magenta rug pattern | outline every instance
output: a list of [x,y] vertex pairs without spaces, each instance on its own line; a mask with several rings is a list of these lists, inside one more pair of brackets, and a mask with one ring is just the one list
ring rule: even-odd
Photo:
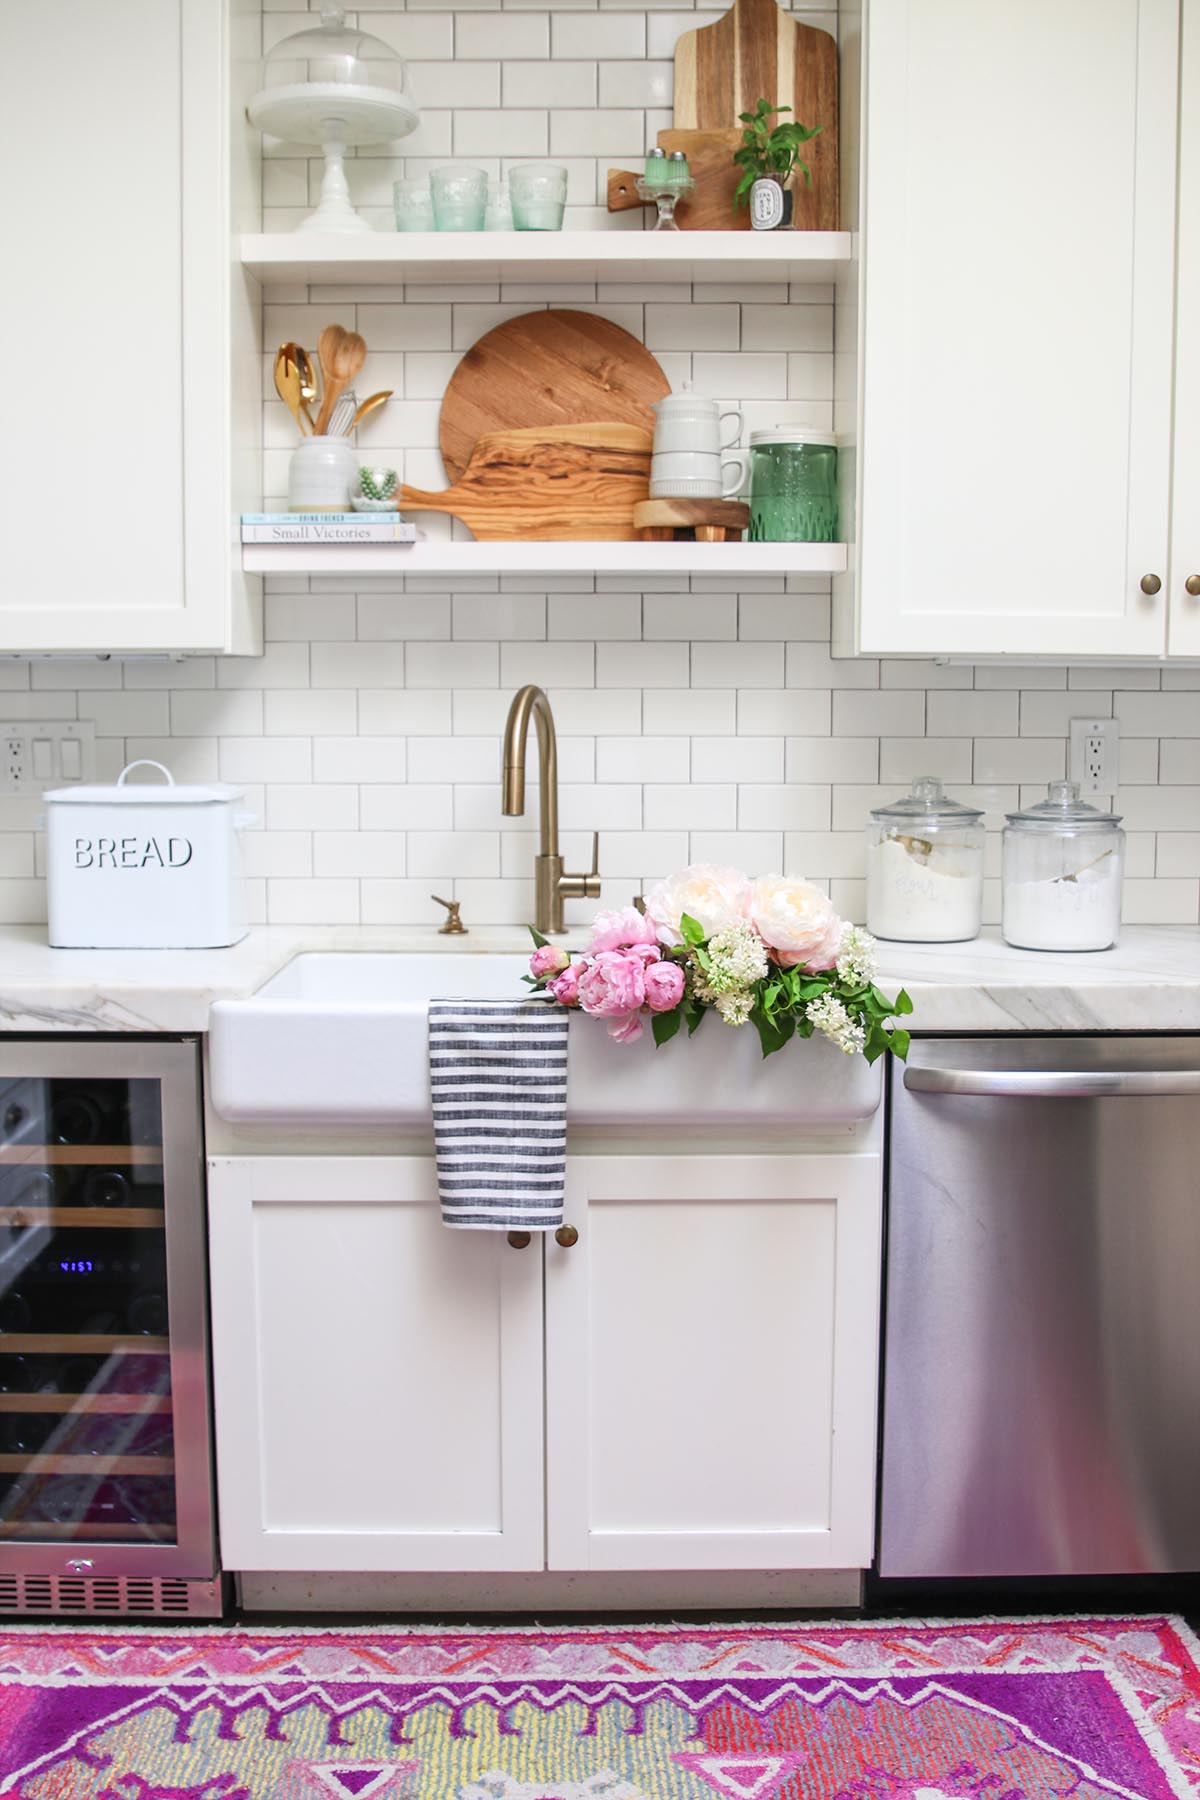
[[1197,1643],[1181,1620],[1151,1617],[674,1627],[323,1629],[0,1627],[0,1794],[26,1800],[1102,1800],[1189,1799],[1200,1790],[1200,1672]]

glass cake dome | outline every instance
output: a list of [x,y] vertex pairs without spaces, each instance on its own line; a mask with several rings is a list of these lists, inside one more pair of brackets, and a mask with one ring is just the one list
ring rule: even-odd
[[319,144],[325,149],[326,167],[320,206],[298,229],[359,232],[371,229],[350,207],[341,156],[347,145],[379,143],[409,135],[420,120],[403,58],[383,40],[346,23],[344,5],[322,5],[320,25],[281,39],[264,58],[261,89],[251,98],[246,112],[252,125],[284,141]]

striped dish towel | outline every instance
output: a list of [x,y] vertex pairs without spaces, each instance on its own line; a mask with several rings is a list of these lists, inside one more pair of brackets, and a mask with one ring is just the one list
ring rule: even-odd
[[428,1009],[429,1062],[439,1191],[443,1223],[452,1227],[503,1230],[554,1230],[563,1220],[565,1162],[568,1016],[566,1010],[540,997],[432,1001]]

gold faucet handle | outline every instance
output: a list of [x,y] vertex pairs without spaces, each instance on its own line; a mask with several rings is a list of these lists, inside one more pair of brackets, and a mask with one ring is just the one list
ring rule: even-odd
[[559,881],[559,889],[564,897],[593,899],[600,897],[601,891],[599,867],[599,832],[592,832],[592,850],[591,869],[586,873],[575,874],[564,872]]
[[440,927],[439,935],[467,935],[468,929],[461,920],[460,913],[461,901],[447,900],[431,893],[430,898],[447,910],[446,922]]

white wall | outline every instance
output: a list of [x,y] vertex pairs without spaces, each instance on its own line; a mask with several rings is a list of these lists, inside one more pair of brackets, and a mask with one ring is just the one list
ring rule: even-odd
[[[689,858],[731,859],[757,871],[783,866],[827,883],[844,911],[861,914],[862,828],[868,809],[928,771],[988,809],[989,823],[1063,773],[1070,716],[1115,713],[1122,727],[1120,808],[1130,831],[1126,918],[1195,923],[1200,907],[1200,669],[972,667],[830,659],[828,583],[763,579],[732,584],[716,577],[637,591],[610,577],[531,591],[528,579],[380,584],[316,579],[268,582],[266,656],[217,662],[0,662],[0,710],[10,717],[93,718],[102,779],[136,755],[161,756],[180,777],[246,782],[263,824],[249,839],[255,918],[284,922],[408,922],[435,918],[430,890],[461,896],[468,920],[521,920],[531,913],[530,831],[499,816],[499,736],[510,693],[527,679],[547,685],[559,720],[565,849],[579,867],[599,827],[606,898],[620,900]],[[610,224],[597,205],[609,164],[634,162],[669,115],[673,37],[715,14],[591,4],[448,8],[436,0],[423,7],[359,7],[360,20],[411,58],[424,121],[401,158],[360,154],[348,164],[357,199],[385,226],[392,178],[456,157],[489,167],[549,153],[570,163],[573,223]],[[361,328],[372,350],[357,390],[393,387],[398,397],[371,422],[362,450],[420,485],[442,485],[436,441],[438,400],[458,355],[496,319],[549,302],[595,307],[652,347],[673,383],[690,375],[716,398],[743,405],[747,429],[784,419],[831,424],[834,310],[829,290],[758,287],[744,305],[736,289],[661,287],[415,289],[411,306],[402,291],[275,290],[266,297],[263,342],[306,341],[330,318]],[[0,919],[45,917],[31,802],[0,797]],[[308,202],[315,167],[302,151],[284,145],[267,157],[266,228],[288,228]],[[282,497],[294,427],[271,389],[264,357],[267,503]],[[266,30],[272,39],[312,19],[267,3]],[[987,916],[999,917],[993,878]]]

